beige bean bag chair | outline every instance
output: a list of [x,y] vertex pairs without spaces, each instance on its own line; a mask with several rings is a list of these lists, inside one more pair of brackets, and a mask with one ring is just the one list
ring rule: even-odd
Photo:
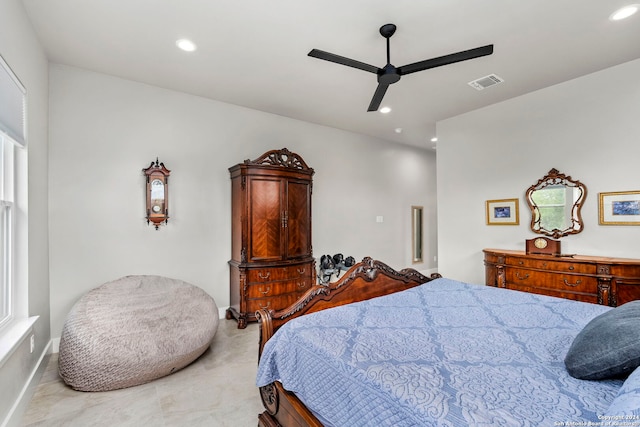
[[106,391],[139,385],[170,374],[188,365],[200,356],[210,345],[218,327],[218,309],[212,297],[198,287],[182,281],[159,276],[126,276],[93,289],[81,298],[73,307],[67,317],[61,336],[58,367],[60,375],[66,384],[77,390],[86,391]]

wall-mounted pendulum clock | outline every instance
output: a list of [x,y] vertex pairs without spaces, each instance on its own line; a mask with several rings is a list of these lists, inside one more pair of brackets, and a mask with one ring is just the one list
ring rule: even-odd
[[159,162],[157,157],[156,162],[152,162],[148,168],[143,169],[146,179],[146,218],[148,224],[153,224],[157,231],[160,224],[164,222],[166,224],[169,218],[168,211],[168,179],[171,171],[166,168],[164,164]]

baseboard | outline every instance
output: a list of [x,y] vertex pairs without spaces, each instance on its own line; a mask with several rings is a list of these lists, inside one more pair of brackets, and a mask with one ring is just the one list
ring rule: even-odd
[[25,413],[46,368],[47,363],[42,363],[49,354],[53,343],[50,341],[41,354],[39,359],[9,413],[0,427],[18,427],[22,425],[22,419]]

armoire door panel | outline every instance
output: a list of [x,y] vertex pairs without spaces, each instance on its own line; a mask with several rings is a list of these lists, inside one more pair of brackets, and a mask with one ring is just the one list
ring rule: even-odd
[[282,260],[282,217],[283,209],[281,203],[281,196],[283,189],[283,181],[276,179],[259,179],[253,178],[250,185],[249,224],[249,260],[254,261]]
[[289,181],[287,192],[287,228],[286,232],[287,252],[287,257],[292,258],[302,257],[311,255],[311,231],[310,192],[310,184],[306,182]]

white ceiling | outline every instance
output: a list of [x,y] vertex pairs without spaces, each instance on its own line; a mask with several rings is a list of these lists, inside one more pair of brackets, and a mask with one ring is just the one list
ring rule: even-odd
[[[269,0],[23,0],[26,10],[51,61],[218,100],[284,116],[431,149],[437,121],[640,57],[640,14],[620,22],[609,22],[610,13],[634,0]],[[382,104],[394,108],[388,115],[366,111],[377,84],[374,74],[306,56],[313,47],[380,67],[386,65],[386,43],[377,30],[385,23],[395,23],[398,28],[391,40],[391,63],[397,66],[494,43],[493,55],[403,76],[400,82],[390,85]],[[467,82],[494,73],[506,81],[480,92],[470,87]],[[177,50],[175,40],[189,37],[199,48],[193,54]]]

